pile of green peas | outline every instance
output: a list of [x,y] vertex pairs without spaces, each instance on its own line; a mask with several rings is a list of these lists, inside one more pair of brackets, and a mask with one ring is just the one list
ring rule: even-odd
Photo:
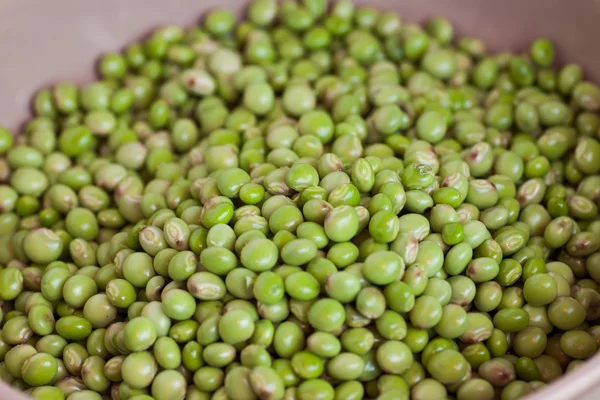
[[329,6],[325,0],[252,0],[242,22],[226,9],[209,11],[201,24],[188,29],[167,25],[121,51],[103,55],[98,64],[99,81],[79,86],[67,81],[39,91],[33,99],[34,115],[19,133],[0,128],[0,379],[38,400],[279,400],[444,400],[510,400],[522,398],[580,366],[600,345],[600,87],[586,80],[578,64],[555,65],[555,48],[548,39],[537,39],[524,54],[489,54],[480,39],[456,36],[449,20],[434,17],[421,26],[403,21],[399,15],[339,0]]

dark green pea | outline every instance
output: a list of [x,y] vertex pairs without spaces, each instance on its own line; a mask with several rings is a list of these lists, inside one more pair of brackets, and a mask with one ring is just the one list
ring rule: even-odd
[[402,183],[406,188],[410,190],[417,189],[422,189],[428,186],[433,182],[434,176],[432,171],[430,167],[426,165],[422,164],[414,164],[406,167],[402,173]]
[[456,222],[451,222],[453,223],[448,223],[442,226],[442,236],[445,243],[449,245],[455,245],[459,243],[463,240],[464,236],[464,230],[463,225]]
[[486,340],[486,344],[490,352],[493,357],[500,357],[505,355],[508,349],[508,344],[506,334],[504,331],[498,329],[494,329],[490,337]]
[[536,363],[532,359],[528,357],[520,357],[517,361],[515,365],[516,372],[518,377],[523,380],[530,382],[531,381],[536,381],[541,379],[540,373]]
[[475,343],[467,346],[462,352],[462,353],[470,364],[471,364],[472,368],[476,369],[482,364],[486,361],[490,360],[491,356],[489,351],[487,347],[482,343]]

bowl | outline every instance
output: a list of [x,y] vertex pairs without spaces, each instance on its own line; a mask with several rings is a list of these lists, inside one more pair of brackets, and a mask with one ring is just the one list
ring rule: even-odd
[[[0,83],[0,123],[17,133],[30,111],[30,96],[40,88],[66,78],[80,84],[93,79],[95,62],[99,54],[122,48],[128,43],[141,37],[151,29],[166,24],[194,25],[203,13],[215,7],[225,7],[242,13],[247,0],[180,0],[169,2],[162,0],[114,0],[92,1],[68,0],[1,0],[0,5]],[[361,1],[356,4],[397,11],[405,21],[421,21],[436,15],[445,16],[453,22],[458,35],[465,34],[481,38],[491,50],[526,51],[531,41],[538,37],[547,37],[555,42],[559,62],[577,62],[583,67],[587,78],[596,82],[600,81],[600,54],[596,40],[600,35],[600,1],[592,0],[563,1],[559,0],[377,0]],[[526,399],[531,400],[589,400],[600,399],[600,352],[575,371],[561,378]],[[25,396],[0,381],[0,399],[26,400]]]

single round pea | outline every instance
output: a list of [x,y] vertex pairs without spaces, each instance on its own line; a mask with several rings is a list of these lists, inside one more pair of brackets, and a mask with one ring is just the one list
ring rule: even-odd
[[436,398],[447,398],[447,391],[445,387],[440,383],[433,379],[428,378],[420,381],[412,388],[411,393],[412,398],[419,400],[423,400],[431,397]]
[[560,339],[560,346],[563,352],[568,356],[577,359],[586,359],[590,357],[595,353],[594,340],[590,334],[584,331],[572,330],[564,333]]
[[34,262],[41,264],[48,264],[53,261],[54,261],[62,254],[63,248],[63,244],[59,237],[50,229],[40,228],[31,231],[28,233],[23,242],[23,248],[28,258]]
[[399,230],[398,218],[395,214],[389,211],[381,211],[374,214],[369,221],[369,232],[375,241],[382,243],[389,243],[393,241],[398,234]]
[[6,301],[13,300],[20,294],[23,289],[23,275],[21,271],[17,268],[9,267],[4,269],[0,270],[0,288],[2,289],[0,292],[0,298]]
[[298,399],[303,400],[311,399],[326,400],[330,400],[334,398],[335,391],[332,385],[328,382],[324,380],[320,379],[310,379],[302,382],[297,388],[297,393]]
[[443,337],[451,339],[459,337],[466,331],[467,313],[462,307],[455,304],[447,304],[442,309],[442,315],[440,321],[436,324],[434,328],[437,333]]
[[557,297],[548,307],[548,317],[553,325],[563,330],[568,330],[573,329],[585,321],[585,310],[581,304],[573,298],[569,297]]
[[487,400],[491,400],[495,397],[494,390],[493,386],[487,381],[483,379],[477,378],[471,378],[460,385],[457,392],[457,400],[471,400],[476,399]]
[[399,341],[391,340],[382,344],[377,350],[376,355],[379,366],[386,372],[394,374],[400,374],[408,370],[413,361],[413,357],[412,353],[407,345]]
[[329,297],[341,302],[342,303],[347,303],[353,301],[356,297],[361,289],[360,279],[356,275],[346,272],[337,272],[328,276],[325,285],[325,290]]
[[144,351],[128,354],[123,362],[121,370],[123,381],[133,388],[140,389],[149,387],[156,376],[158,367],[154,358],[150,352]]
[[72,315],[60,318],[56,323],[55,328],[57,333],[61,336],[69,340],[82,340],[88,337],[92,331],[92,327],[90,322],[84,318],[78,316]]
[[308,272],[300,271],[287,276],[285,280],[285,289],[287,294],[294,299],[301,300],[311,300],[317,297],[320,291],[320,286],[318,281]]
[[272,241],[265,239],[255,239],[248,242],[248,243],[242,250],[240,256],[240,260],[243,266],[255,272],[260,272],[268,270],[274,267],[277,261],[279,251]]
[[63,298],[66,303],[74,307],[79,308],[83,307],[88,300],[90,298],[97,293],[97,285],[93,279],[84,275],[73,275],[65,281],[63,288]]
[[274,96],[273,89],[268,84],[261,82],[253,82],[248,85],[244,91],[243,100],[244,104],[249,110],[258,115],[263,115],[267,113],[272,109],[274,102]]
[[157,337],[155,325],[154,325],[153,321],[146,317],[141,316],[132,319],[125,325],[124,334],[124,342],[126,347],[131,351],[142,351],[147,349],[155,343]]
[[396,253],[391,251],[385,251],[383,252],[377,252],[370,255],[364,261],[363,273],[370,282],[380,285],[385,285],[397,280],[401,279],[404,274],[404,262],[400,256]]
[[263,396],[268,396],[274,398],[283,397],[284,391],[284,381],[274,369],[266,366],[258,366],[251,369],[249,376],[250,384],[254,392],[263,394]]
[[[380,290],[375,287],[364,287],[359,292],[356,298],[356,307],[359,312],[366,317],[371,318],[377,318],[382,315],[386,308],[386,297]],[[398,306],[393,310],[398,312],[401,309],[407,309],[406,304],[410,302],[410,297],[412,294],[409,288],[403,287],[405,296],[404,298],[399,300],[397,304]],[[404,285],[401,281],[396,283]],[[414,303],[414,295],[412,300]]]
[[316,245],[313,241],[306,239],[295,239],[285,244],[281,250],[281,258],[286,264],[299,266],[300,265],[306,264],[316,257],[317,253],[317,249]]
[[325,217],[324,225],[327,236],[332,240],[336,242],[343,242],[348,241],[354,237],[358,230],[359,220],[357,212],[353,207],[346,205],[341,205],[329,211]]
[[469,344],[482,342],[488,339],[492,334],[494,327],[493,322],[486,316],[480,313],[467,313],[466,330],[460,338],[462,341]]
[[308,316],[308,321],[312,327],[318,330],[328,332],[334,331],[342,326],[346,317],[346,313],[342,304],[335,300],[324,298],[326,299],[321,299],[312,304],[309,310]]
[[550,275],[544,274],[535,274],[525,281],[525,284],[523,288],[523,293],[527,302],[534,306],[540,306],[552,303],[557,295],[557,285],[555,280]]
[[172,289],[165,293],[162,297],[163,310],[170,318],[178,320],[185,320],[190,318],[195,313],[196,302],[190,293],[180,289]]
[[51,383],[57,373],[58,365],[55,358],[49,354],[43,353],[37,353],[26,359],[21,368],[21,375],[23,380],[30,386],[42,386]]
[[187,383],[186,379],[179,371],[173,370],[165,370],[158,373],[155,377],[151,387],[152,397],[156,399],[167,399],[174,396],[179,397],[184,396],[187,390]]
[[53,399],[62,400],[66,399],[64,394],[58,387],[46,386],[36,387],[31,393],[31,396],[36,400],[48,400]]
[[72,236],[86,240],[94,240],[98,233],[98,225],[96,217],[90,210],[83,208],[75,208],[68,212],[65,221],[67,230]]
[[533,61],[537,64],[541,66],[550,66],[554,61],[555,52],[553,43],[547,39],[541,38],[534,41],[531,46],[530,51]]
[[431,328],[438,324],[442,317],[442,307],[437,300],[437,299],[431,296],[423,295],[416,299],[414,307],[409,313],[411,324],[418,328]]
[[495,315],[493,319],[494,325],[499,329],[505,332],[517,332],[523,329],[528,326],[529,322],[529,316],[525,310],[514,308],[506,308],[498,311]]
[[238,343],[246,340],[250,338],[254,332],[255,324],[250,315],[241,310],[233,310],[227,312],[219,321],[218,328],[219,334],[224,342],[232,344]]
[[434,354],[427,364],[427,369],[433,378],[444,384],[450,384],[463,381],[470,374],[470,366],[469,364],[462,354],[455,350],[447,349]]

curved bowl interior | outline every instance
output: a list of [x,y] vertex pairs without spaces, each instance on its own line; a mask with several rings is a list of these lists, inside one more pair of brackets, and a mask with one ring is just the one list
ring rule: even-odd
[[[95,61],[99,54],[120,48],[158,26],[172,23],[188,25],[194,24],[206,10],[216,7],[225,7],[242,13],[247,0],[181,0],[170,2],[163,0],[114,0],[92,1],[66,0],[1,0],[0,5],[0,87],[0,123],[18,133],[22,123],[29,114],[29,100],[36,90],[63,79],[83,83],[93,78]],[[587,79],[600,81],[600,54],[597,43],[600,32],[600,2],[593,0],[564,1],[558,0],[400,0],[364,0],[356,2],[383,9],[396,10],[406,21],[420,21],[435,15],[445,16],[454,23],[458,34],[465,34],[482,38],[491,50],[527,51],[530,42],[541,35],[556,42],[559,61],[577,62],[583,66]],[[577,370],[553,383],[543,390],[528,398],[532,400],[585,400],[600,399],[600,353]],[[5,384],[0,382],[0,399],[22,400],[26,398]]]

